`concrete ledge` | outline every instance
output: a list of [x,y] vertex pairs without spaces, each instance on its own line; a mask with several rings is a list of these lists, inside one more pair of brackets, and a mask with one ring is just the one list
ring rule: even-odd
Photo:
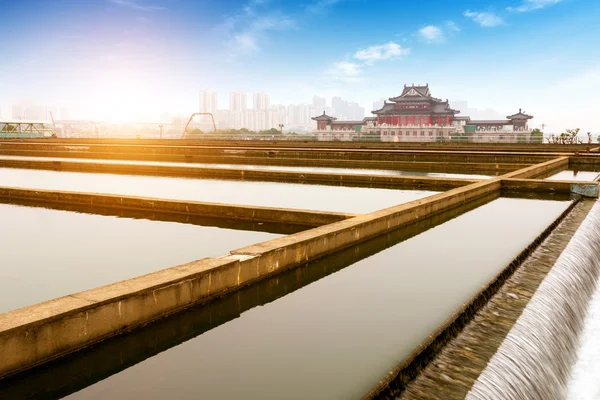
[[0,187],[0,199],[10,200],[15,199],[43,202],[49,206],[56,204],[80,204],[105,208],[131,210],[140,210],[161,213],[166,213],[260,222],[274,222],[313,227],[321,226],[356,216],[356,214],[339,213],[319,211],[236,205],[216,203],[170,200],[154,198],[118,195],[32,189],[5,187]]
[[256,281],[305,263],[427,217],[436,215],[487,196],[498,194],[502,185],[499,179],[492,179],[408,203],[262,243],[233,251],[229,256],[203,260],[167,269],[136,278],[24,308],[0,315],[0,377],[18,372],[87,346],[124,331],[134,328],[198,303],[240,288]]
[[25,160],[16,160],[0,159],[0,167],[9,168],[36,169],[60,171],[159,176],[187,177],[217,179],[307,183],[347,186],[363,186],[383,188],[443,190],[467,185],[479,181],[470,179],[421,177],[415,176],[400,176],[322,173],[239,169],[187,167],[183,166],[128,164],[93,162]]
[[237,156],[224,158],[220,156],[202,155],[155,154],[133,153],[124,154],[118,153],[101,153],[72,150],[66,151],[53,151],[19,150],[4,149],[0,147],[0,154],[7,156],[74,159],[104,160],[119,161],[173,162],[190,163],[200,163],[217,164],[221,163],[247,165],[292,166],[376,169],[456,173],[476,173],[494,175],[510,172],[530,165],[532,163],[491,163],[424,161],[392,161],[328,159],[283,159],[266,157],[262,158]]
[[464,151],[448,149],[442,150],[403,149],[387,148],[374,149],[370,148],[301,148],[289,143],[287,147],[251,146],[199,146],[187,145],[183,140],[181,145],[161,146],[139,145],[89,144],[85,145],[65,144],[59,144],[53,145],[51,141],[43,143],[5,143],[0,141],[0,154],[16,154],[15,151],[20,151],[22,155],[27,155],[26,151],[44,151],[48,156],[61,157],[55,153],[67,153],[73,151],[81,153],[92,154],[101,154],[103,158],[128,159],[139,159],[144,156],[156,157],[161,156],[197,157],[200,163],[204,158],[220,159],[220,162],[229,163],[228,159],[243,157],[249,159],[262,159],[267,158],[283,160],[287,159],[334,160],[412,162],[416,161],[427,162],[454,162],[487,163],[499,164],[504,163],[529,164],[543,162],[559,156],[573,154],[569,152],[544,153],[540,152],[512,152],[508,151],[492,152],[476,151],[472,150]]
[[287,271],[272,278],[263,280],[222,298],[194,308],[188,312],[181,312],[126,334],[114,337],[83,351],[64,358],[58,363],[47,368],[43,367],[32,374],[25,374],[6,379],[0,381],[0,391],[6,398],[37,398],[43,395],[47,398],[61,398],[92,384],[154,355],[203,333],[217,326],[239,317],[241,313],[255,306],[271,302],[308,284],[351,265],[356,262],[451,219],[465,212],[495,199],[498,195],[484,197],[468,204],[466,208],[456,208],[430,218],[422,219],[399,230],[395,230],[318,260]]
[[569,164],[569,157],[565,156],[562,156],[548,161],[505,174],[501,178],[512,178],[531,179],[535,178],[546,177],[554,173],[567,168]]
[[598,182],[592,182],[567,181],[547,180],[522,179],[502,179],[502,189],[505,190],[529,192],[561,193],[578,194],[588,197],[597,198],[598,196]]
[[231,138],[211,138],[211,133],[201,138],[174,139],[142,138],[138,139],[130,138],[57,138],[51,139],[29,138],[2,138],[0,143],[41,144],[83,145],[96,144],[158,146],[179,146],[183,145],[204,147],[208,146],[237,147],[270,147],[274,148],[291,146],[303,148],[374,149],[392,149],[445,150],[482,151],[563,152],[593,152],[599,149],[596,144],[578,144],[570,145],[546,143],[542,144],[528,143],[490,143],[436,142],[354,142],[303,140],[247,140]]

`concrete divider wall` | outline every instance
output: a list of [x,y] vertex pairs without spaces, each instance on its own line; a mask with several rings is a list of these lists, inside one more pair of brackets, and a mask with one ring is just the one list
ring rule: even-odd
[[422,218],[438,214],[500,191],[501,183],[500,179],[492,179],[372,213],[236,250],[227,256],[199,261],[167,269],[125,281],[60,298],[0,315],[0,376],[12,374],[89,345],[108,337],[144,324],[190,306],[224,294],[266,277],[319,258]]
[[392,149],[335,149],[299,148],[292,145],[286,148],[253,147],[193,146],[186,145],[172,146],[114,145],[65,145],[0,143],[0,154],[12,154],[8,151],[20,151],[24,150],[54,152],[59,151],[66,152],[71,151],[111,155],[111,158],[134,157],[141,155],[171,155],[203,157],[219,157],[224,160],[228,158],[243,157],[252,159],[271,158],[286,159],[343,160],[398,161],[493,163],[539,163],[561,155],[566,155],[570,153],[535,153],[457,151],[441,150]]
[[53,204],[81,204],[106,208],[150,211],[154,212],[225,218],[259,222],[279,222],[310,227],[315,227],[328,224],[356,216],[355,214],[265,207],[236,205],[216,203],[170,200],[144,197],[76,192],[0,187],[0,199],[14,199],[31,200]]
[[236,156],[227,156],[160,154],[129,153],[125,154],[117,153],[100,153],[70,150],[69,151],[10,150],[0,148],[0,155],[31,157],[74,158],[109,160],[195,163],[257,165],[292,166],[348,168],[358,168],[398,170],[457,173],[478,173],[494,175],[513,171],[527,166],[532,163],[468,163],[464,162],[406,161],[339,160],[300,158],[295,159],[289,158],[263,158]]
[[9,168],[36,169],[60,171],[159,176],[187,177],[235,180],[269,181],[274,182],[294,182],[349,186],[363,186],[385,188],[394,188],[443,190],[467,185],[478,181],[471,179],[427,177],[417,176],[374,175],[360,174],[340,174],[309,172],[277,171],[263,170],[189,167],[183,166],[131,164],[122,164],[95,162],[27,160],[0,159],[0,167]]
[[125,138],[57,138],[51,139],[29,138],[7,138],[1,139],[0,143],[21,143],[67,144],[71,145],[96,144],[131,145],[180,146],[180,145],[199,146],[266,147],[287,147],[332,148],[359,148],[376,149],[383,148],[406,149],[445,149],[473,151],[515,151],[538,152],[578,152],[598,151],[598,144],[576,144],[572,145],[556,144],[501,143],[429,142],[371,142],[367,141],[361,142],[320,141],[305,139],[288,139],[284,137],[275,140],[262,138],[259,140],[247,140],[231,138],[211,138],[212,134],[208,134],[201,138],[186,138],[185,140],[170,138],[159,139],[155,138]]
[[569,157],[565,156],[561,156],[545,162],[537,164],[503,175],[502,178],[512,178],[529,179],[541,177],[546,177],[556,172],[566,169],[569,165]]
[[575,194],[579,194],[594,198],[598,197],[598,182],[579,182],[551,180],[523,179],[502,179],[502,189],[505,190],[527,192],[560,193]]

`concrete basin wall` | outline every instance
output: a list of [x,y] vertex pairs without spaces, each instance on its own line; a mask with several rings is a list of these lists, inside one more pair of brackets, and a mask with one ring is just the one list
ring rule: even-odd
[[356,174],[342,174],[262,170],[187,167],[183,166],[132,164],[122,164],[94,162],[6,159],[0,159],[0,167],[9,168],[36,169],[60,171],[116,174],[160,176],[185,177],[236,180],[244,180],[278,182],[296,182],[348,186],[365,186],[379,188],[417,189],[445,190],[467,185],[478,181],[471,179],[413,176],[378,175]]
[[136,278],[53,300],[0,315],[0,377],[18,372],[85,347],[109,337],[145,324],[185,308],[238,289],[251,283],[324,256],[418,220],[450,210],[487,196],[498,194],[501,188],[501,179],[493,179],[476,183],[401,205],[348,219],[328,225],[232,251],[229,255],[220,258],[206,259],[156,272]]
[[320,211],[237,205],[191,201],[168,200],[155,198],[132,196],[48,190],[0,187],[0,199],[13,200],[29,200],[46,203],[51,206],[55,204],[79,204],[104,208],[147,211],[160,213],[179,214],[193,216],[215,217],[229,219],[259,222],[273,222],[312,227],[321,226],[356,216],[355,214],[340,213]]

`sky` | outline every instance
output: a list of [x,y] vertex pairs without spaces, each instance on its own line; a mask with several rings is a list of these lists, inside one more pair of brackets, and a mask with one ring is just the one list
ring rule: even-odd
[[300,0],[294,1],[260,0],[239,1],[143,0],[0,0],[0,110],[5,118],[10,117],[12,103],[36,103],[68,107],[72,118],[112,119],[135,119],[140,113],[156,115],[163,112],[187,114],[197,110],[199,90],[212,89],[219,94],[219,108],[228,108],[228,93],[238,88],[250,94],[262,90],[271,96],[271,104],[310,103],[314,94],[330,99],[333,95],[357,102],[370,111],[374,101],[399,95],[405,84],[428,84],[434,96],[452,101],[467,101],[469,108],[492,109],[507,115],[522,109],[535,117],[530,126],[546,125],[546,131],[558,132],[571,127],[600,134],[600,1],[596,0]]

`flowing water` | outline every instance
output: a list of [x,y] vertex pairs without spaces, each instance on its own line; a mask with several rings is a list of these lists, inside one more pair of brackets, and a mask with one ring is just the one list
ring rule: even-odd
[[[579,334],[582,328],[590,299],[596,287],[597,276],[600,271],[600,203],[596,203],[555,264],[537,290],[520,317],[475,383],[466,398],[470,400],[481,399],[520,399],[545,400],[566,398],[571,367],[576,358]],[[581,393],[577,385],[592,370],[582,371],[589,360],[581,356],[579,365],[575,367],[575,380],[571,382],[571,395],[575,398]]]
[[274,234],[187,224],[86,214],[40,208],[0,204],[0,313],[81,291],[108,284],[207,257],[223,256],[234,249],[280,236]]
[[[106,373],[70,397],[87,399],[160,398],[170,397],[224,399],[242,398],[305,399],[357,398],[364,394],[403,359],[428,335],[505,266],[568,206],[569,202],[511,199],[501,198],[362,260],[358,260],[330,275],[270,302],[245,308],[237,318],[226,320],[187,341],[183,340],[134,365],[123,365],[124,371]],[[160,347],[158,331],[148,341]],[[245,298],[234,297],[235,304],[242,305]],[[102,369],[103,365],[87,365],[92,369]],[[127,354],[113,354],[118,361]],[[167,330],[179,329],[179,324]]]
[[428,196],[437,192],[418,190],[399,190],[283,183],[221,180],[177,178],[66,172],[4,168],[0,168],[0,186],[9,186],[13,187],[129,195],[173,199],[288,208],[309,209],[338,212],[359,213],[371,212]]
[[233,164],[188,163],[117,160],[66,158],[36,157],[10,156],[4,155],[0,157],[0,164],[3,159],[8,160],[60,161],[65,162],[74,161],[78,162],[120,164],[179,166],[186,167],[209,168],[281,171],[306,172],[313,172],[343,174],[378,175],[407,176],[423,176],[474,179],[487,179],[492,178],[489,175],[436,172],[432,172],[401,170],[371,169],[355,168],[313,167],[285,166],[261,165]]

